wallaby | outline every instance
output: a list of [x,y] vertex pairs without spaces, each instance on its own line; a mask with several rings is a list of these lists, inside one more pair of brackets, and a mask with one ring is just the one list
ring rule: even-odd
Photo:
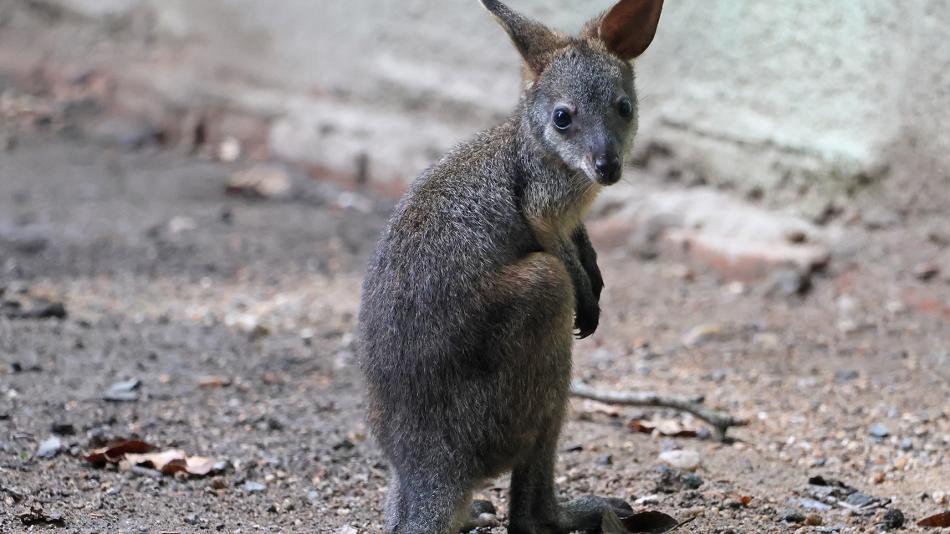
[[360,363],[367,383],[370,427],[393,469],[386,506],[386,532],[393,534],[449,534],[468,526],[473,489],[486,480],[511,469],[509,533],[547,534],[598,528],[605,509],[628,515],[631,507],[621,500],[588,496],[559,504],[554,481],[557,442],[568,402],[573,335],[584,338],[597,329],[602,278],[582,218],[601,187],[618,182],[623,161],[638,125],[632,61],[648,47],[654,37],[663,0],[623,0],[585,26],[578,37],[563,35],[517,13],[497,0],[481,0],[508,34],[524,60],[526,83],[517,108],[505,122],[458,146],[416,180],[398,204],[377,245],[364,282],[359,320]]

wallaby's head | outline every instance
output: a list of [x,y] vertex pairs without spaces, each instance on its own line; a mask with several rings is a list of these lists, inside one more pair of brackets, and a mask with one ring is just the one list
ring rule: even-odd
[[645,51],[655,35],[663,0],[621,0],[603,15],[589,22],[578,37],[565,36],[515,12],[498,0],[480,0],[506,31],[524,60],[525,90],[523,96],[526,121],[533,136],[548,150],[555,154],[570,168],[583,173],[591,180],[604,185],[614,184],[621,177],[622,159],[637,129],[637,100],[631,61]]

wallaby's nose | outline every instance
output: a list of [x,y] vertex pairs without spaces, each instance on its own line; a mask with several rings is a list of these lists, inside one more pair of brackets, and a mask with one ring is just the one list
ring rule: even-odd
[[621,167],[619,157],[612,155],[603,155],[596,158],[594,163],[595,169],[599,177],[599,181],[607,185],[613,184],[618,181],[621,175]]

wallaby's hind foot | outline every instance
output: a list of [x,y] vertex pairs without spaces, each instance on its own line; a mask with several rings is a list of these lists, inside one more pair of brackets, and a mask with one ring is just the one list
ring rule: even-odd
[[471,507],[471,512],[470,516],[466,522],[461,525],[460,532],[467,532],[477,528],[496,527],[502,525],[496,515],[496,510],[494,506],[490,501],[484,500],[473,500]]
[[611,510],[620,518],[628,517],[633,514],[633,509],[624,499],[600,497],[592,495],[588,495],[573,499],[561,505],[561,514],[560,525],[564,532],[578,531],[599,530],[604,512]]

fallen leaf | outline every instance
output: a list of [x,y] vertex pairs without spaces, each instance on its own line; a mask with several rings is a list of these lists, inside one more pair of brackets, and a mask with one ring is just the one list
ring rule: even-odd
[[175,449],[165,451],[141,454],[127,454],[124,459],[128,464],[155,469],[165,475],[181,472],[196,476],[204,476],[214,471],[221,470],[224,466],[222,462],[218,462],[210,458],[197,456],[188,457],[184,451]]
[[231,379],[226,377],[218,376],[205,376],[198,379],[198,385],[201,387],[211,388],[220,387],[225,387],[231,385]]
[[152,446],[140,440],[119,440],[110,445],[96,450],[83,458],[97,467],[101,467],[109,463],[117,463],[123,459],[127,454],[137,454],[146,453],[152,450]]
[[696,348],[714,339],[721,337],[723,333],[722,327],[717,324],[705,324],[694,327],[690,330],[682,337],[681,341],[683,345],[689,348]]
[[283,198],[289,196],[292,189],[292,178],[286,169],[280,166],[260,164],[250,168],[233,173],[226,186],[226,193],[233,195],[238,195],[253,198],[269,199],[274,198]]
[[628,427],[636,432],[650,434],[656,434],[669,437],[675,437],[694,438],[698,436],[698,431],[684,428],[679,422],[672,420],[647,421],[638,419],[634,419],[628,422]]
[[204,476],[224,469],[225,464],[207,457],[197,456],[188,456],[184,451],[177,449],[155,452],[152,446],[140,440],[123,440],[106,447],[99,449],[83,458],[97,467],[102,467],[108,463],[121,464],[127,468],[131,466],[149,468],[166,475],[181,472],[196,476]]
[[621,522],[628,532],[650,534],[668,532],[679,526],[679,522],[672,517],[659,511],[647,511],[632,515],[621,520]]
[[950,527],[950,510],[945,512],[939,513],[925,518],[917,522],[917,526],[937,528],[943,528]]
[[611,417],[619,417],[621,413],[619,408],[617,406],[608,404],[602,402],[585,399],[581,404],[579,411],[592,414],[602,414]]

